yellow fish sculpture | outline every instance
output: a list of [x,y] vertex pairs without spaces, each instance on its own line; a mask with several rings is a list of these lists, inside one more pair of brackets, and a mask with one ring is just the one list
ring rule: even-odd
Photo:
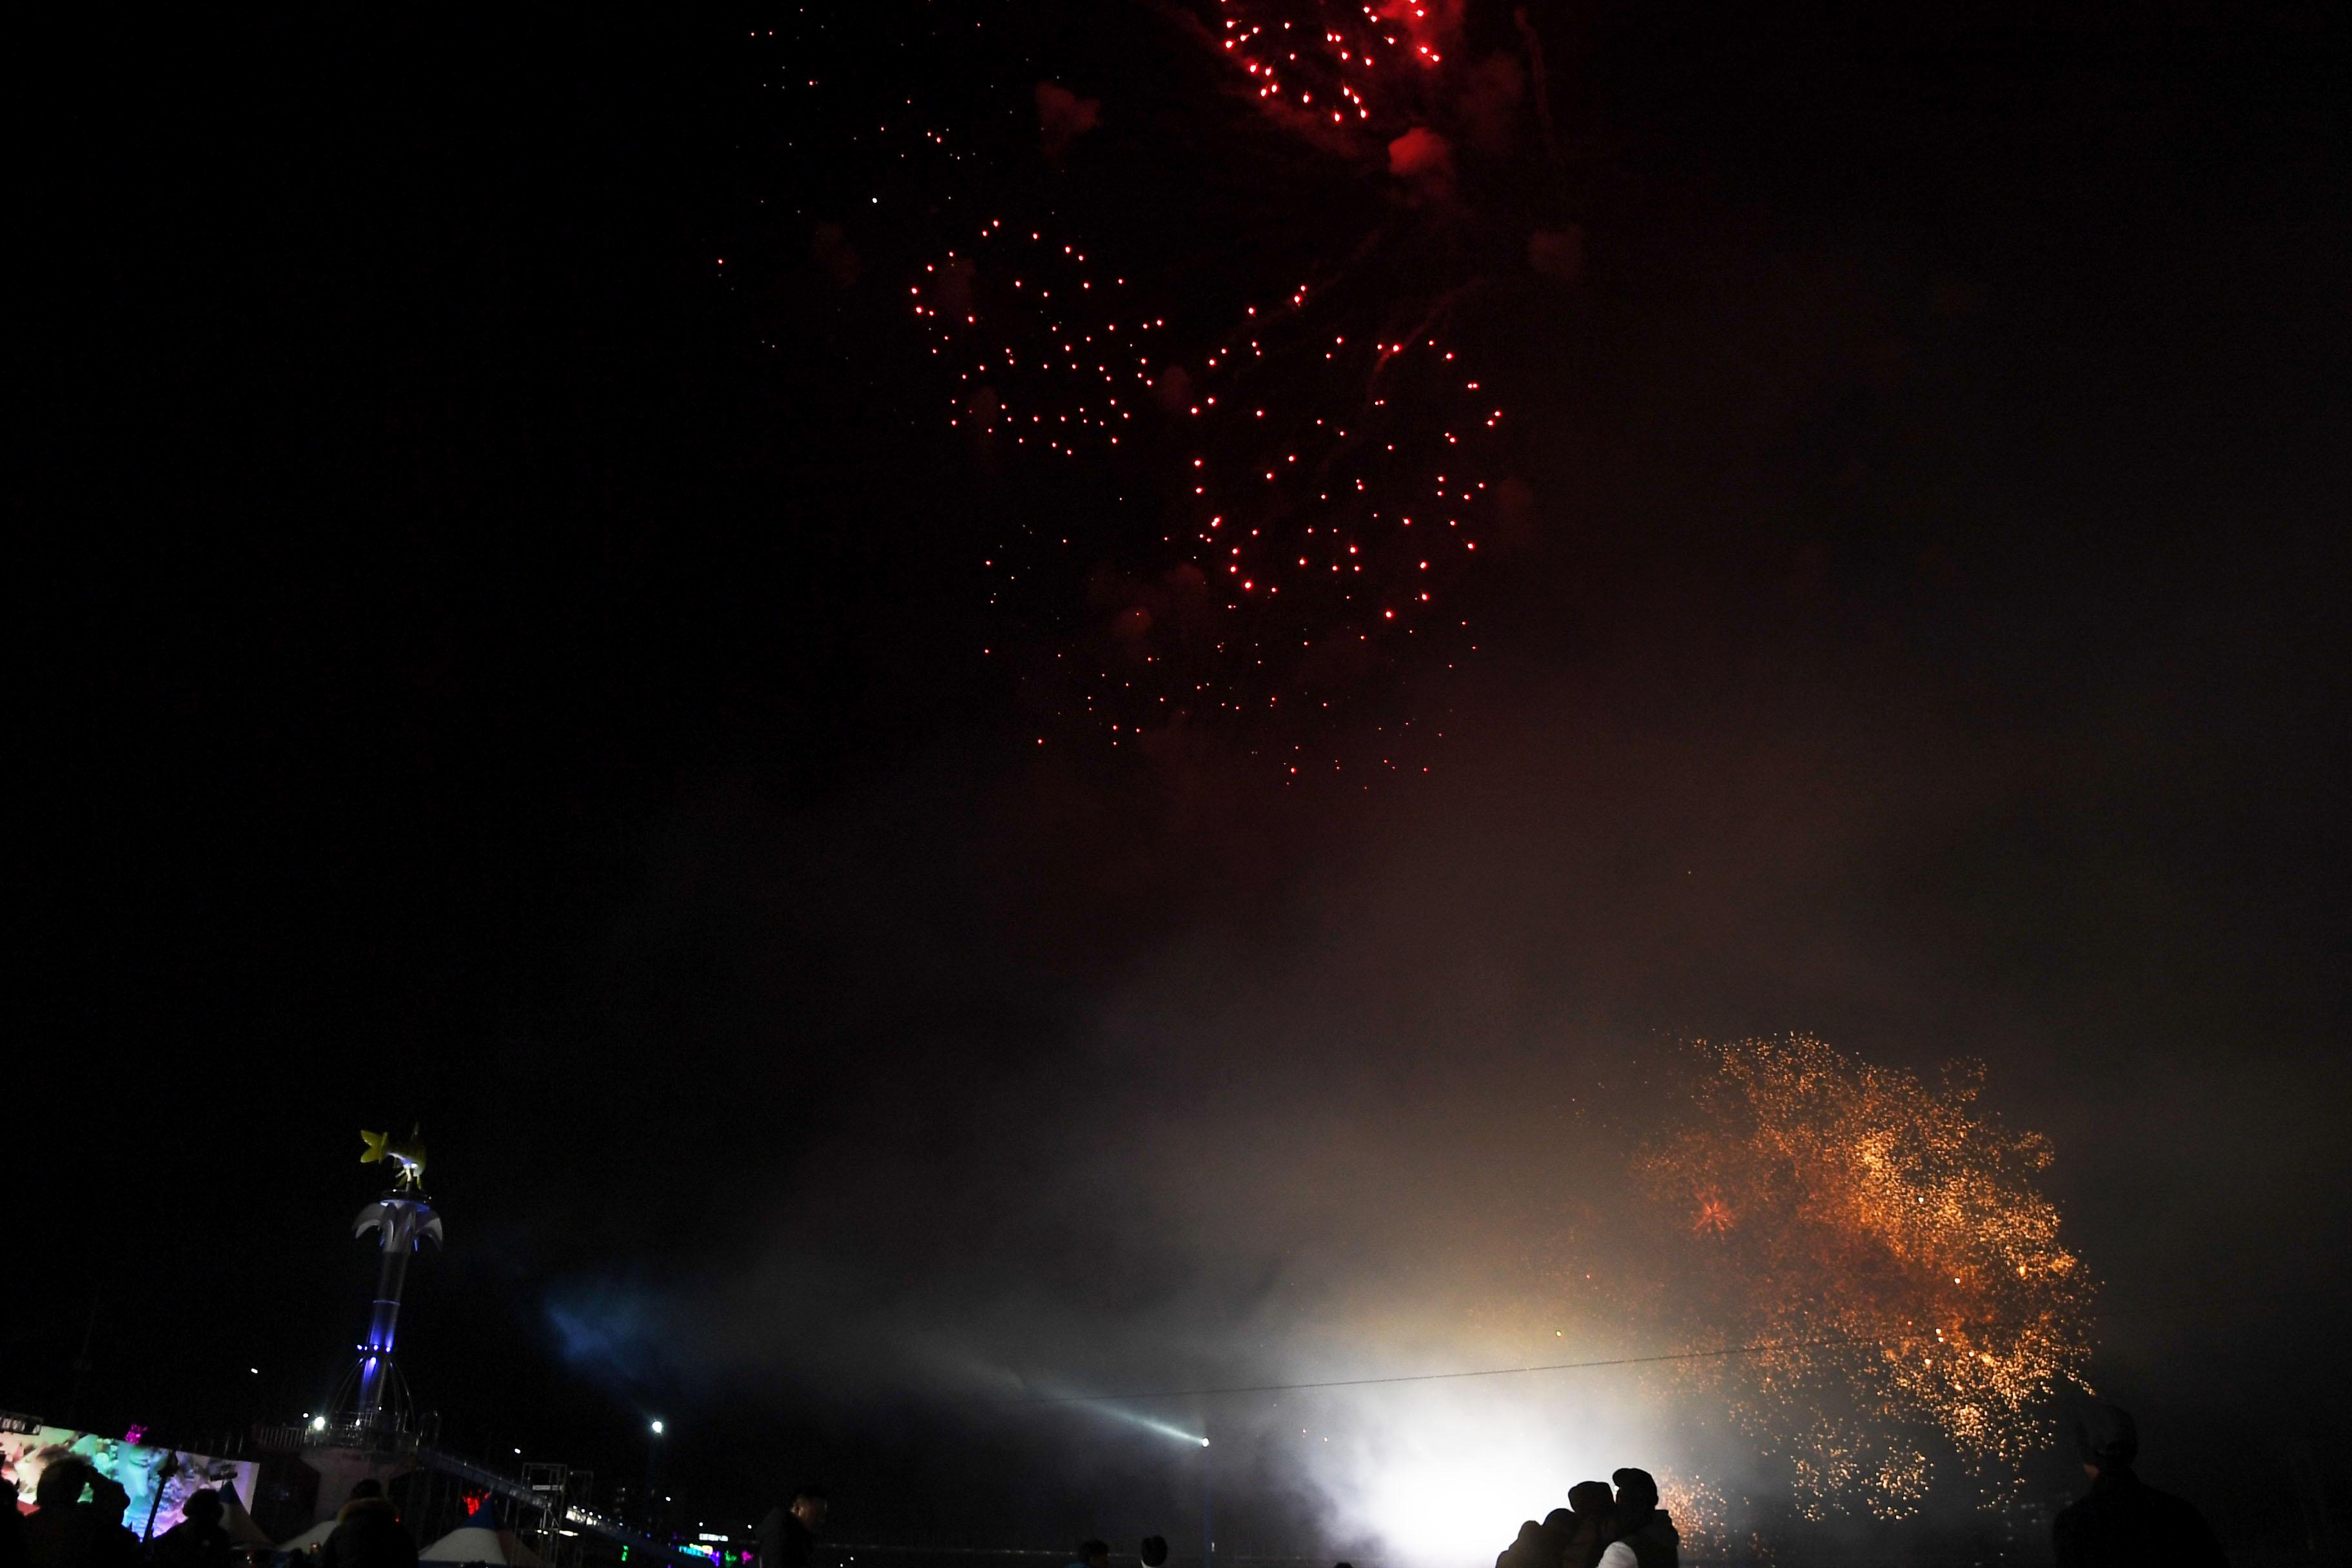
[[426,1153],[417,1129],[413,1128],[408,1139],[403,1142],[394,1142],[388,1133],[362,1130],[360,1134],[363,1143],[361,1163],[372,1163],[391,1161],[399,1166],[394,1188],[404,1191],[421,1191]]

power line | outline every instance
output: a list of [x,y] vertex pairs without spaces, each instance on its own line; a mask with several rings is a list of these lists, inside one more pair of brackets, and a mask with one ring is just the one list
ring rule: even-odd
[[1817,1339],[1770,1341],[1714,1350],[1448,1372],[1400,1374],[1370,1377],[1114,1394],[989,1397],[981,1402],[1010,1405],[1098,1404],[1302,1391],[1455,1380],[1728,1358],[1772,1350],[1863,1342],[1866,1336],[1849,1335]]
[[[978,1396],[973,1403],[1009,1405],[1039,1405],[1106,1404],[1400,1384],[1735,1358],[1770,1351],[1877,1342],[1882,1336],[1849,1334],[1802,1339],[1771,1340],[1711,1350],[1448,1372],[1397,1374],[1368,1377],[1108,1394]],[[2098,1315],[2110,1318],[2146,1315],[2186,1303],[2148,1303],[2137,1308],[2105,1309]],[[2011,1325],[1988,1324],[1986,1328],[1998,1329]]]

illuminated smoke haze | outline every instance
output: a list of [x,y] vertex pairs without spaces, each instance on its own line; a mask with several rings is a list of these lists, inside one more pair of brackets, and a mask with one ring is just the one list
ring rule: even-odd
[[[1179,772],[1073,836],[1051,766],[984,798],[1003,837],[972,882],[936,883],[937,824],[971,809],[950,771],[850,816],[780,825],[720,804],[681,823],[651,909],[723,921],[728,969],[751,977],[784,952],[857,954],[848,993],[819,985],[821,1026],[893,1043],[870,1068],[841,1058],[782,1163],[788,1196],[751,1193],[740,1253],[688,1289],[626,1297],[650,1325],[637,1350],[705,1388],[752,1374],[820,1400],[887,1397],[1022,1454],[1079,1489],[1118,1492],[1179,1440],[1136,1422],[1210,1434],[1235,1529],[1253,1538],[1453,1561],[1492,1551],[1577,1479],[1636,1459],[1715,1489],[1734,1521],[1784,1506],[1814,1396],[1854,1404],[1832,1384],[1742,1419],[1753,1379],[1647,1365],[1380,1387],[1087,1405],[995,1403],[1649,1356],[1805,1329],[1806,1280],[1761,1306],[1721,1298],[1682,1191],[1661,1196],[1642,1159],[1693,1126],[1690,1039],[1806,1019],[1854,1058],[1935,1078],[1947,1059],[1988,1058],[1983,1110],[2053,1140],[2052,1193],[2097,1194],[2084,1168],[2134,1161],[2100,1105],[2054,1113],[2040,1040],[1908,926],[1887,870],[1935,863],[2013,783],[1998,759],[1970,762],[1941,726],[1895,722],[1906,686],[1882,675],[1764,700],[1595,706],[1590,695],[1474,726],[1470,757],[1423,795],[1286,817],[1255,805],[1244,784]],[[1004,1026],[963,1001],[944,1019],[918,999],[995,968],[1059,973],[1109,922],[1129,934],[1121,961],[1084,975],[1022,1065],[980,1067],[968,1043]],[[2103,1276],[2131,1275],[2137,1304],[2162,1304],[2162,1239],[2132,1233],[2112,1212],[2061,1215],[2061,1238]],[[1875,1471],[1827,1487],[1833,1516],[1903,1492]],[[1930,1508],[1963,1515],[1983,1493],[1944,1452]],[[1826,744],[1828,719],[1858,711],[1885,720],[1864,749]],[[1050,911],[992,878],[1013,863],[1053,879]],[[2229,1120],[2278,1081],[2257,1069],[2219,1102]],[[2210,1221],[2228,1200],[2179,1183],[2167,1200]],[[1640,661],[1606,674],[1613,693],[1653,691]],[[1909,1432],[1861,1400],[1866,1443]],[[1860,1283],[1854,1310],[1902,1305]],[[1191,899],[1215,898],[1229,912],[1200,921]]]

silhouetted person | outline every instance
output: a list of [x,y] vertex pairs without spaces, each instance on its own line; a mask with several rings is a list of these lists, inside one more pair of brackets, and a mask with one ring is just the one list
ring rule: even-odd
[[1523,1521],[1512,1544],[1497,1554],[1495,1568],[1544,1568],[1539,1560],[1541,1546],[1541,1527],[1533,1519]]
[[805,1485],[794,1491],[788,1506],[771,1510],[756,1531],[759,1568],[807,1568],[829,1510],[829,1496],[822,1487]]
[[1600,1568],[1678,1568],[1678,1533],[1666,1513],[1658,1508],[1655,1480],[1644,1470],[1626,1467],[1612,1473],[1616,1493],[1612,1507],[1612,1538],[1600,1558]]
[[142,1568],[143,1550],[136,1535],[122,1522],[130,1503],[129,1492],[119,1483],[105,1475],[94,1475],[89,1483],[93,1501],[88,1506],[92,1516],[90,1556],[91,1568]]
[[1555,1509],[1546,1515],[1540,1526],[1539,1559],[1546,1568],[1567,1568],[1566,1554],[1571,1543],[1575,1528],[1574,1515],[1569,1509]]
[[2226,1568],[2226,1559],[2218,1541],[2199,1511],[2187,1500],[2146,1485],[2133,1471],[2137,1452],[2137,1425],[2127,1413],[2112,1405],[2095,1405],[2075,1425],[2078,1453],[2093,1484],[2089,1492],[2058,1513],[2053,1528],[2058,1568]]
[[1570,1513],[1573,1523],[1563,1556],[1564,1568],[1595,1568],[1613,1534],[1613,1499],[1608,1482],[1589,1479],[1573,1485],[1569,1491]]
[[20,1492],[14,1479],[0,1478],[0,1568],[26,1568],[24,1532],[24,1519],[18,1506]]
[[220,1522],[226,1509],[216,1490],[201,1489],[192,1493],[182,1507],[182,1521],[156,1539],[152,1551],[155,1568],[232,1568],[232,1552],[229,1536]]
[[337,1525],[319,1549],[315,1568],[417,1568],[417,1545],[400,1521],[380,1481],[369,1477],[355,1483],[350,1498],[337,1513]]
[[96,1515],[79,1505],[80,1494],[97,1474],[91,1467],[77,1458],[60,1458],[45,1464],[36,1486],[37,1511],[25,1521],[23,1532],[26,1561],[30,1568],[89,1568]]

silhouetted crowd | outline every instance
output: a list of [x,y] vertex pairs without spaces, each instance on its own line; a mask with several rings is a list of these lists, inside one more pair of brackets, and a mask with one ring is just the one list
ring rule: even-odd
[[1679,1535],[1667,1512],[1660,1507],[1656,1480],[1645,1470],[1625,1467],[1613,1472],[1612,1481],[1584,1480],[1569,1489],[1567,1508],[1552,1510],[1542,1521],[1524,1521],[1516,1540],[1497,1556],[1495,1568],[1678,1568]]
[[[194,1491],[182,1504],[180,1521],[147,1542],[124,1522],[130,1496],[121,1485],[81,1460],[63,1458],[40,1470],[32,1510],[23,1510],[15,1482],[0,1479],[0,1568],[240,1568],[253,1550],[236,1542],[225,1523],[235,1499],[211,1488]],[[2128,1413],[2104,1405],[2092,1409],[2076,1428],[2078,1453],[2092,1486],[2055,1517],[2053,1543],[2057,1568],[2226,1568],[2226,1559],[2210,1528],[2191,1503],[2142,1482],[2137,1474],[2137,1428]],[[1680,1537],[1649,1471],[1629,1467],[1613,1471],[1612,1481],[1584,1480],[1568,1489],[1568,1506],[1521,1524],[1516,1540],[1497,1555],[1494,1568],[1679,1568]],[[418,1568],[418,1548],[376,1480],[359,1480],[317,1552],[313,1568]],[[758,1526],[758,1568],[810,1568],[830,1505],[824,1489],[803,1485]],[[1091,1539],[1081,1544],[1071,1568],[1109,1568],[1109,1548]],[[1160,1568],[1169,1560],[1166,1541],[1153,1536],[1139,1551],[1144,1568]]]
[[[2189,1501],[2148,1485],[2137,1476],[2137,1434],[2134,1418],[2116,1406],[2094,1405],[2076,1425],[2076,1445],[2091,1489],[2058,1513],[2053,1523],[2053,1553],[2058,1568],[2226,1568],[2226,1557],[2207,1521]],[[1614,1494],[1609,1484],[1587,1480],[1570,1488],[1569,1507],[1522,1523],[1517,1540],[1497,1556],[1495,1568],[1679,1568],[1679,1532],[1663,1508],[1654,1478],[1636,1468],[1613,1472]]]
[[[24,1512],[16,1482],[0,1479],[0,1568],[243,1568],[256,1554],[255,1548],[234,1539],[225,1523],[232,1502],[215,1488],[195,1489],[182,1504],[180,1521],[145,1542],[124,1522],[130,1496],[121,1485],[78,1458],[49,1462],[38,1474],[32,1511]],[[336,1526],[318,1550],[313,1568],[417,1568],[417,1546],[397,1517],[379,1481],[362,1479],[340,1511]]]

